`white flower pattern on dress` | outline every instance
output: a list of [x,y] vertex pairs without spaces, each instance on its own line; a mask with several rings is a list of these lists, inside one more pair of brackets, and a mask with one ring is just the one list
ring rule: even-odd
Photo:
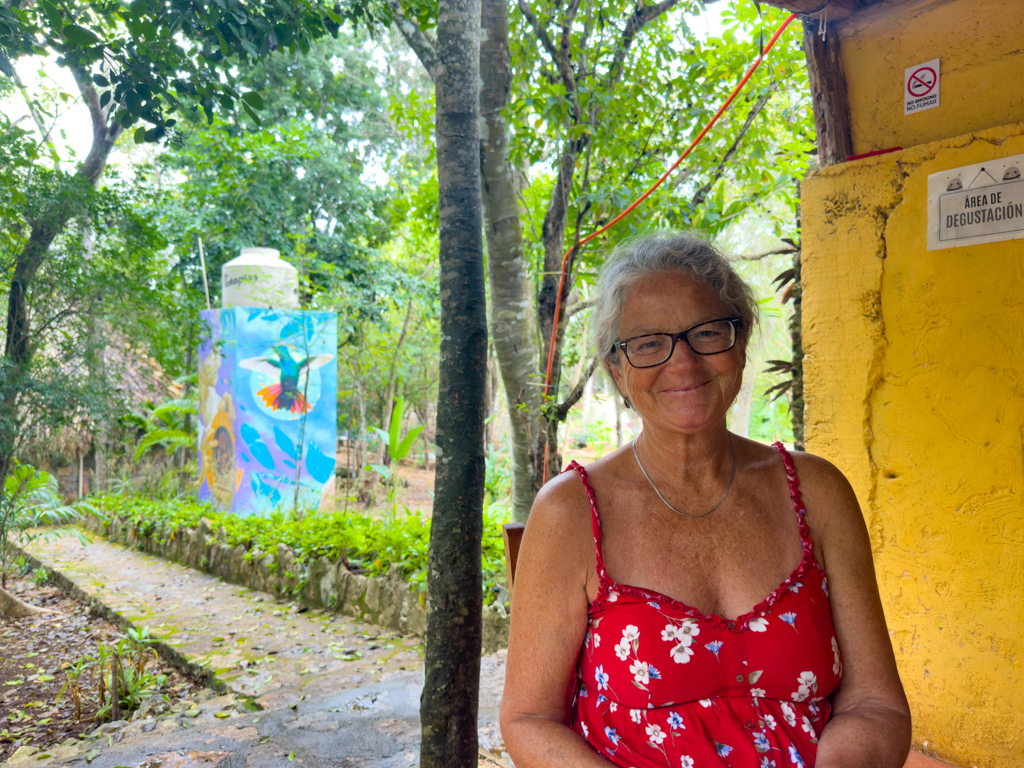
[[667,735],[658,724],[651,724],[646,727],[646,732],[651,742],[659,746],[667,737]]
[[650,677],[649,672],[649,666],[647,662],[636,661],[630,665],[629,670],[634,676],[634,680],[638,683],[645,685],[649,682]]
[[796,716],[794,711],[790,704],[782,702],[781,706],[782,714],[788,725],[792,727],[796,725]]
[[695,765],[693,759],[687,755],[683,755],[681,758],[681,768],[694,768]]
[[813,696],[817,691],[817,677],[812,671],[803,671],[798,678],[798,690],[792,693],[791,697],[794,702],[802,702]]

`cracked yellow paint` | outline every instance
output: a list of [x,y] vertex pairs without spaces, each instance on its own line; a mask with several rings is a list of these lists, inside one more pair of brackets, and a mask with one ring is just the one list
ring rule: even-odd
[[[1021,120],[1024,115],[1024,38],[1024,1],[1008,0],[884,0],[838,23],[837,32],[841,42],[841,60],[846,75],[854,155],[897,146],[907,147]],[[941,58],[940,106],[908,117],[903,114],[904,68]]]
[[915,747],[963,768],[1018,768],[1024,764],[1024,395],[1024,239],[927,252],[927,175],[947,169],[1024,152],[1024,123],[1016,123],[818,171],[803,186],[803,325],[807,449],[836,463],[852,481],[869,526],[883,601],[902,678],[914,715]]

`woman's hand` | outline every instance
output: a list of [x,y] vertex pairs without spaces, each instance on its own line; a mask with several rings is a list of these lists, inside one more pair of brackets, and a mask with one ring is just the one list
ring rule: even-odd
[[813,539],[820,544],[829,587],[830,606],[843,663],[843,679],[832,697],[833,715],[820,736],[815,768],[902,768],[909,752],[911,736],[910,712],[896,666],[875,577],[869,535],[853,489],[842,473],[828,462],[814,456],[797,454],[796,464]]
[[517,768],[583,767],[609,765],[569,726],[577,660],[588,626],[588,580],[596,580],[589,501],[575,473],[567,473],[549,483],[539,492],[525,531],[516,571],[504,693],[501,701],[500,724],[506,747]]

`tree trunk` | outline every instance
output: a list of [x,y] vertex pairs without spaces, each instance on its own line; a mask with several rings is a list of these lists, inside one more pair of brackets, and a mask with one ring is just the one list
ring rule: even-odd
[[[39,214],[33,226],[27,244],[15,258],[9,286],[6,333],[4,352],[9,368],[6,374],[12,378],[28,374],[36,343],[32,338],[28,298],[32,283],[47,257],[50,246],[67,225],[75,213],[69,203],[76,195],[62,194],[57,196],[53,206]],[[112,99],[104,109],[100,107],[98,94],[88,74],[72,67],[72,72],[92,120],[93,140],[88,155],[76,171],[75,180],[92,187],[97,185],[104,171],[109,155],[122,132],[122,126],[118,122],[107,123],[108,112],[116,105]],[[18,423],[15,403],[8,397],[0,406],[0,423],[5,425],[0,438],[0,467],[9,467],[16,438],[6,432]]]
[[790,410],[794,440],[794,448],[799,451],[805,450],[804,397],[803,374],[802,317],[801,255],[799,250],[793,255],[794,273],[792,292],[793,310],[790,325],[793,358],[792,381],[790,392]]
[[9,618],[20,618],[48,613],[52,613],[52,611],[27,604],[16,597],[0,586],[0,615]]
[[421,768],[476,767],[478,759],[477,727],[482,618],[481,544],[485,471],[483,439],[487,338],[486,297],[483,259],[479,140],[479,0],[442,0],[438,7],[436,83],[436,133],[439,186],[440,233],[441,347],[436,437],[437,461],[427,577],[427,624],[425,634],[425,683],[421,700]]
[[534,456],[540,417],[539,387],[535,377],[540,357],[532,308],[532,290],[524,251],[519,207],[512,169],[507,160],[507,127],[502,112],[510,97],[511,75],[507,3],[497,0],[482,0],[481,18],[483,37],[480,53],[481,88],[480,103],[484,134],[481,138],[481,166],[491,310],[490,331],[507,400],[512,451],[512,502],[514,519],[526,522],[539,483],[534,481]]

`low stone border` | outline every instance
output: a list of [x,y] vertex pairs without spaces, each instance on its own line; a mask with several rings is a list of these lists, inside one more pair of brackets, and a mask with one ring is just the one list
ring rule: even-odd
[[[83,522],[86,529],[109,540],[211,574],[225,581],[297,601],[309,607],[321,608],[357,618],[408,634],[422,635],[426,626],[425,593],[402,579],[400,567],[396,565],[383,577],[367,577],[352,573],[342,561],[332,561],[323,556],[300,563],[293,550],[285,544],[278,544],[276,553],[250,551],[241,545],[231,546],[226,543],[228,532],[222,527],[215,531],[204,517],[197,528],[182,528],[173,530],[161,523],[149,534],[144,534],[130,521],[116,516],[108,520],[88,514]],[[503,606],[496,604],[483,608],[483,654],[507,648],[509,617]]]

